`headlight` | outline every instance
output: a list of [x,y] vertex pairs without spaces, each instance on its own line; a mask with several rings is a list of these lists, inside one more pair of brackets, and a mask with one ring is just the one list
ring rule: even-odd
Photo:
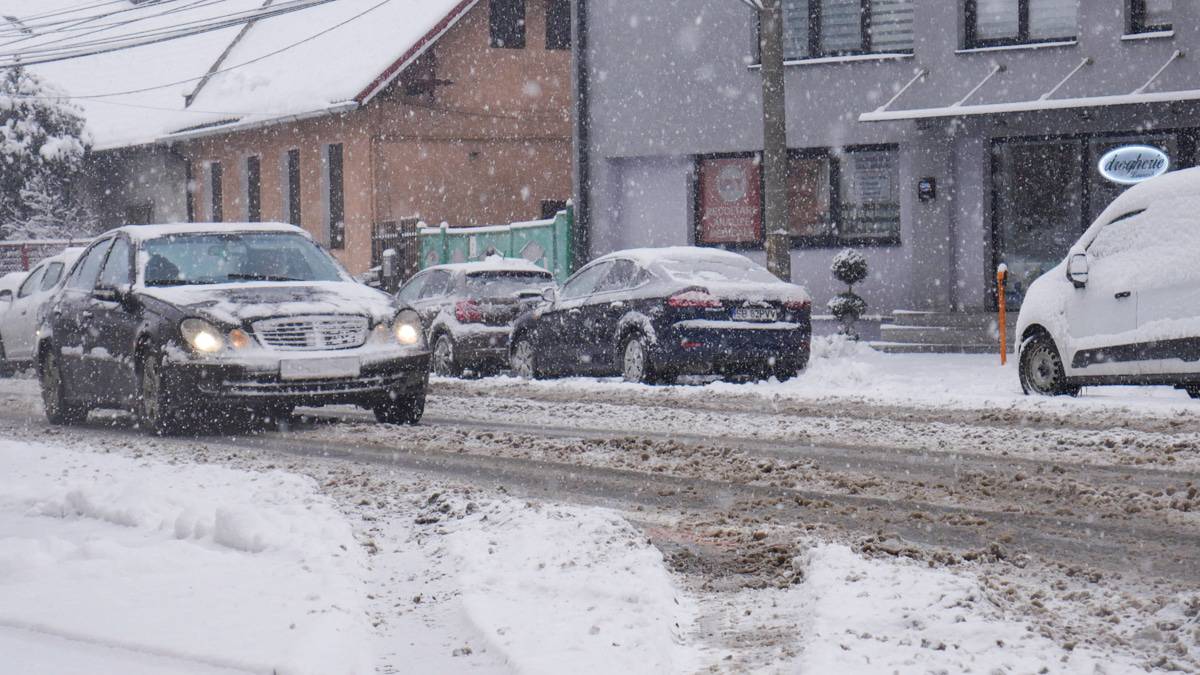
[[403,310],[395,318],[392,325],[392,331],[395,338],[398,343],[405,346],[416,346],[422,342],[422,326],[419,315],[415,311],[409,310]]
[[180,327],[181,334],[187,343],[198,352],[208,354],[219,352],[225,347],[225,340],[220,331],[205,320],[190,318],[181,322]]

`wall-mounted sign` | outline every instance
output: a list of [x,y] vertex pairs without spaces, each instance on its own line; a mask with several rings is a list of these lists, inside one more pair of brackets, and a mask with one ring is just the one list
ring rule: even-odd
[[741,157],[705,158],[699,161],[699,192],[697,242],[701,244],[756,244],[762,240],[762,195],[760,165],[753,156]]
[[1102,176],[1113,182],[1125,185],[1136,184],[1167,172],[1170,165],[1170,160],[1166,153],[1155,147],[1144,145],[1130,145],[1116,148],[1104,154],[1099,163],[1098,168]]

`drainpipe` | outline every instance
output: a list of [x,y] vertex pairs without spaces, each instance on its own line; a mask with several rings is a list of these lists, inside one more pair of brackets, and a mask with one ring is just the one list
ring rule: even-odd
[[590,178],[590,89],[588,49],[588,0],[578,0],[573,4],[572,24],[573,66],[573,88],[575,96],[573,141],[574,147],[574,169],[573,173],[574,215],[571,240],[572,246],[568,272],[574,271],[586,264],[590,258],[591,193]]

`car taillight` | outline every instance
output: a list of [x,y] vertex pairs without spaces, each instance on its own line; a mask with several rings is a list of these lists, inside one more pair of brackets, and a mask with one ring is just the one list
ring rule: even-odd
[[717,298],[709,293],[706,289],[696,287],[685,289],[671,296],[667,300],[668,306],[675,308],[706,308],[719,309],[722,305],[721,301]]
[[455,319],[461,323],[475,323],[483,321],[483,315],[477,303],[473,300],[461,300],[456,303],[455,310]]
[[787,300],[783,304],[786,310],[793,311],[802,311],[810,309],[811,305],[811,300]]

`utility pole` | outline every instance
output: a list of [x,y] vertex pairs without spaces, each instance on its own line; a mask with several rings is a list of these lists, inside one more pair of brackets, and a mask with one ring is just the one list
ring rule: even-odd
[[762,79],[763,131],[764,220],[767,267],[772,274],[785,281],[791,281],[791,267],[790,260],[791,240],[788,221],[787,156],[782,0],[742,0],[758,9],[759,22],[760,72]]

